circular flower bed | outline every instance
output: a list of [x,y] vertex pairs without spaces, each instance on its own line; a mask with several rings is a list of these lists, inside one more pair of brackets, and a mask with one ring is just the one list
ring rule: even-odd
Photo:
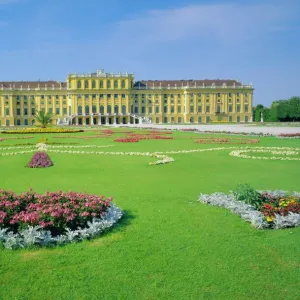
[[252,144],[259,143],[260,141],[256,139],[237,138],[218,138],[208,137],[206,138],[202,138],[195,140],[195,143],[204,144]]
[[53,166],[53,163],[47,153],[43,151],[39,151],[39,152],[34,153],[30,161],[27,165],[28,168],[45,168]]
[[120,209],[116,207],[111,203],[112,197],[107,198],[100,196],[71,192],[66,193],[62,192],[48,192],[44,194],[38,194],[32,191],[26,192],[18,195],[11,191],[0,190],[0,240],[6,248],[11,248],[25,247],[33,245],[63,244],[80,240],[88,239],[97,235],[105,229],[110,227],[120,219],[123,213]]

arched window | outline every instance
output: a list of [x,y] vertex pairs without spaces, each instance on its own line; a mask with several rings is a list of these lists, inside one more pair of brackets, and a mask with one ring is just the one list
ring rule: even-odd
[[72,87],[72,82],[70,80],[69,85],[70,90]]
[[89,88],[89,84],[88,80],[85,80],[85,88]]
[[103,88],[103,80],[100,80],[100,85],[99,83],[100,88]]
[[85,108],[85,114],[89,114],[90,113],[90,109],[88,105],[86,105]]
[[108,105],[107,108],[107,113],[111,113],[111,105]]
[[116,79],[114,82],[114,88],[118,88],[118,81]]
[[92,80],[92,88],[95,89],[96,87],[96,81],[94,80]]
[[81,87],[81,81],[79,79],[77,82],[77,88],[80,89]]
[[114,108],[114,113],[118,114],[119,110],[119,109],[118,105],[115,105]]
[[92,107],[92,113],[95,114],[96,112],[96,106],[94,104]]
[[111,88],[111,83],[109,79],[107,82],[107,88]]
[[122,105],[122,114],[126,114],[126,106],[124,105]]
[[122,80],[121,83],[121,87],[124,88],[125,88],[125,80]]
[[78,115],[82,115],[82,106],[78,106]]
[[100,107],[100,114],[104,114],[104,106],[102,104]]

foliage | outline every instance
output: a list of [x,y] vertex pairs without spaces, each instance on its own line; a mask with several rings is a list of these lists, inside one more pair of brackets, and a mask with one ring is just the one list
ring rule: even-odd
[[101,218],[111,204],[112,198],[104,198],[104,196],[98,196],[72,192],[65,193],[60,191],[58,192],[48,192],[44,194],[38,194],[30,190],[30,191],[17,195],[13,192],[4,190],[0,190],[0,226],[10,230],[15,233],[30,226],[40,226],[46,230],[48,230],[54,235],[65,233],[66,228],[74,230],[81,226],[85,226],[95,218]]
[[47,168],[53,166],[53,163],[50,158],[46,152],[40,151],[42,152],[35,152],[30,161],[27,165],[28,168]]
[[36,112],[38,113],[35,116],[35,120],[40,124],[42,128],[45,128],[52,123],[52,114],[49,113],[42,110]]
[[261,196],[257,191],[247,184],[239,184],[233,192],[234,195],[236,200],[239,201],[243,201],[248,204],[253,206],[257,209],[259,208],[262,202]]

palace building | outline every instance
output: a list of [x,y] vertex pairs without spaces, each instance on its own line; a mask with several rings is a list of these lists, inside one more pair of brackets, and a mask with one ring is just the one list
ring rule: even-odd
[[251,122],[253,97],[253,85],[245,85],[237,80],[220,79],[210,80],[148,80],[134,81],[134,74],[106,73],[99,69],[96,73],[86,74],[69,74],[66,82],[52,81],[36,81],[0,82],[0,126],[19,126],[34,125],[34,115],[41,110],[51,113],[53,117],[53,124],[64,125],[94,125],[117,124],[152,123],[156,124],[165,123],[194,123],[227,122]]

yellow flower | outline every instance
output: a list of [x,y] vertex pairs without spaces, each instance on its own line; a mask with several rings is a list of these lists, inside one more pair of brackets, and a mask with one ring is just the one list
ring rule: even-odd
[[266,222],[272,222],[274,218],[275,217],[267,216],[266,220],[268,221]]

